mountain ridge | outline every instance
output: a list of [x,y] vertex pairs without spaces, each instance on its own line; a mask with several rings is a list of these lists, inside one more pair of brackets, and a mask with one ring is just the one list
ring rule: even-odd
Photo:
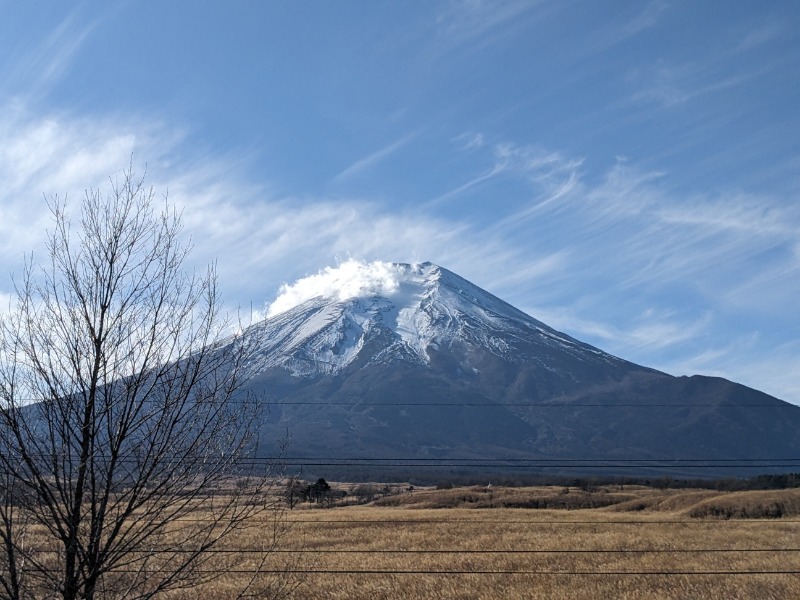
[[427,263],[416,265],[396,263],[386,268],[379,290],[356,286],[353,297],[311,295],[246,331],[256,340],[258,356],[251,373],[250,389],[270,397],[274,403],[262,438],[271,439],[288,429],[294,446],[326,456],[395,456],[444,459],[473,456],[619,459],[627,457],[719,460],[800,456],[800,409],[758,391],[723,379],[700,376],[677,377],[621,359],[559,332],[446,269]]

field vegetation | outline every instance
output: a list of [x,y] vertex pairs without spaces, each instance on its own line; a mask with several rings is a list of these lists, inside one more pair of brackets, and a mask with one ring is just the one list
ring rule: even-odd
[[[218,550],[219,560],[227,560],[225,574],[199,588],[171,593],[170,598],[235,598],[233,591],[260,566],[262,572],[254,577],[258,587],[294,598],[366,599],[381,598],[541,598],[564,599],[626,598],[678,598],[776,599],[800,597],[800,489],[729,492],[695,489],[671,490],[640,486],[599,486],[589,490],[567,486],[514,488],[494,487],[460,487],[443,489],[374,485],[382,494],[364,505],[364,489],[355,497],[356,486],[330,484],[338,493],[335,503],[303,502],[284,512],[279,522],[255,522]],[[284,535],[274,536],[276,523]]]

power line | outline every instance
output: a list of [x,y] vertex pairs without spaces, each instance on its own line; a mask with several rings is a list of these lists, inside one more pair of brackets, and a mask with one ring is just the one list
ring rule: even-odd
[[[302,549],[269,549],[257,548],[227,549],[211,548],[201,551],[205,554],[251,554],[255,553],[278,554],[352,554],[401,555],[405,554],[420,555],[458,555],[463,554],[470,555],[479,554],[497,555],[578,554],[685,554],[716,553],[800,553],[800,548],[710,548],[692,549],[688,548],[652,549],[637,549],[633,548],[617,549],[520,549],[508,550],[448,549]],[[177,554],[197,552],[197,549],[168,549],[150,548],[148,549],[126,551],[126,554]],[[46,552],[55,550],[41,549],[29,550],[32,551]]]
[[[268,463],[286,466],[289,462],[293,466],[302,465],[325,466],[335,465],[348,466],[480,466],[505,466],[540,467],[585,466],[596,465],[600,467],[633,466],[655,466],[714,467],[727,465],[739,467],[746,466],[758,467],[793,466],[800,467],[800,457],[782,458],[777,457],[759,458],[644,458],[619,459],[609,458],[600,459],[584,458],[485,458],[415,457],[411,456],[391,457],[269,456],[242,456],[229,459],[237,463]],[[113,458],[117,464],[150,463],[147,459],[130,456],[117,456]],[[59,452],[30,454],[34,458],[50,460],[55,454],[63,458],[65,449],[58,448]],[[94,461],[112,460],[111,456],[94,452],[90,456]],[[164,460],[163,464],[177,464]]]
[[[213,569],[193,568],[191,573],[202,574],[237,574],[288,575],[292,574],[313,575],[435,575],[479,575],[512,576],[516,575],[555,576],[611,576],[615,577],[638,576],[753,576],[800,575],[800,570],[692,570],[670,571],[639,571],[555,570],[511,570],[449,569],[445,570],[427,569],[410,569],[406,570],[394,569],[283,569],[234,568]],[[139,569],[112,569],[105,574],[142,574]],[[55,569],[36,569],[36,573],[60,573]],[[157,568],[152,572],[158,572]]]
[[421,457],[405,456],[375,457],[285,456],[249,456],[240,458],[238,462],[256,464],[264,462],[276,463],[285,466],[324,466],[431,467],[435,466],[454,467],[551,468],[557,467],[616,468],[676,467],[693,468],[755,468],[800,467],[800,457],[728,458],[671,458],[667,457],[653,458],[536,458],[481,458]]
[[[800,570],[694,570],[672,571],[603,571],[577,570],[565,571],[529,570],[503,570],[453,569],[443,570],[421,569],[405,570],[387,569],[254,569],[223,569],[226,574],[278,574],[331,575],[499,575],[507,576],[516,575],[565,576],[717,576],[800,575]],[[220,569],[192,569],[196,573],[220,573]],[[113,573],[139,573],[139,570],[114,570]]]
[[[782,518],[768,519],[707,519],[699,518],[691,520],[649,520],[645,521],[617,520],[600,521],[596,520],[518,520],[438,518],[436,519],[287,519],[283,522],[288,525],[299,524],[374,524],[378,525],[387,524],[412,524],[416,525],[449,524],[465,525],[472,524],[515,525],[587,525],[596,526],[609,525],[613,526],[622,525],[640,526],[649,525],[677,525],[718,526],[751,525],[762,527],[773,525],[800,524],[800,519],[786,519]],[[176,519],[172,522],[209,522],[213,519],[206,519],[181,517]]]
[[[700,464],[678,464],[658,462],[648,463],[597,463],[569,462],[555,464],[551,463],[531,462],[526,464],[496,463],[484,463],[404,462],[368,463],[360,462],[322,462],[300,461],[283,461],[279,464],[283,467],[357,467],[412,468],[480,468],[511,469],[557,469],[632,469],[680,467],[684,469],[707,469],[776,468],[795,467],[800,468],[800,462],[760,463],[726,463],[720,462]],[[252,465],[261,464],[265,461],[250,461]],[[247,458],[236,464],[248,464]]]
[[[732,458],[633,458],[627,459],[557,458],[483,458],[415,457],[411,456],[393,457],[352,457],[292,456],[243,456],[230,459],[230,463],[244,466],[273,465],[279,467],[334,467],[409,468],[470,468],[535,469],[643,469],[647,468],[664,469],[679,467],[683,469],[751,469],[800,468],[800,457]],[[117,465],[143,464],[149,465],[150,461],[132,456],[119,456],[114,458]],[[90,456],[95,461],[110,461],[113,457],[96,453]],[[54,454],[40,453],[32,456],[39,459],[50,460]],[[174,464],[165,460],[164,465]]]
[[543,404],[527,402],[511,402],[507,403],[485,402],[366,402],[358,401],[354,402],[338,401],[267,401],[263,403],[265,407],[272,406],[345,406],[356,408],[363,407],[490,407],[498,408],[509,407],[520,407],[540,409],[557,408],[567,409],[575,408],[691,408],[783,408],[800,409],[800,406],[785,402],[780,404],[728,403],[715,404],[703,403],[587,403]]
[[330,457],[308,456],[266,456],[264,457],[245,457],[246,460],[265,460],[269,461],[292,460],[327,460],[360,461],[368,462],[375,461],[390,461],[394,460],[411,461],[463,461],[492,463],[497,462],[551,462],[555,463],[576,461],[589,463],[596,462],[623,462],[627,463],[654,462],[687,463],[712,461],[719,462],[759,462],[771,461],[800,462],[800,457],[784,458],[739,458],[727,459],[723,458],[717,459],[708,458],[704,459],[694,458],[653,458],[631,459],[602,459],[580,458],[427,458],[405,457]]
[[[252,548],[230,549],[211,548],[202,550],[202,554],[304,554],[323,555],[327,554],[390,555],[531,555],[558,554],[713,554],[749,554],[753,553],[768,554],[800,553],[800,548],[702,548],[638,549],[634,548],[612,549],[515,549],[511,550],[445,549],[276,549]],[[162,549],[156,548],[125,550],[125,554],[173,554],[198,553],[199,549],[189,548]],[[30,548],[25,552],[57,552],[55,548]]]

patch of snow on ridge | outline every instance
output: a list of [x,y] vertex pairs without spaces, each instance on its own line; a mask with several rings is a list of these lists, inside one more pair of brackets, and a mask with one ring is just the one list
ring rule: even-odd
[[438,276],[439,270],[430,263],[424,263],[420,265],[398,265],[403,271],[404,276],[398,291],[398,296],[395,301],[398,309],[396,316],[394,316],[395,330],[402,340],[417,354],[427,359],[426,349],[434,335],[433,324],[428,314],[420,309],[423,302],[432,291],[430,282]]
[[401,286],[401,282],[408,271],[415,271],[414,267],[379,261],[368,263],[350,259],[334,267],[327,267],[316,274],[300,279],[292,284],[282,284],[276,300],[268,305],[265,315],[269,318],[295,307],[310,299],[320,297],[337,301],[378,296],[389,298],[394,296]]

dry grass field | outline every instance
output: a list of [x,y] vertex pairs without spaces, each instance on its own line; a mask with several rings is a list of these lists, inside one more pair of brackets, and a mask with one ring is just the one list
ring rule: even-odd
[[[439,599],[545,598],[574,600],[603,598],[720,599],[800,599],[800,490],[719,493],[707,490],[656,490],[651,488],[606,486],[588,492],[573,488],[457,488],[450,490],[417,490],[377,500],[369,505],[317,509],[305,504],[283,514],[287,530],[263,568],[279,572],[259,574],[257,583],[270,583],[274,592],[282,584],[293,599],[367,599],[384,598]],[[223,578],[173,597],[177,598],[231,598],[231,586],[251,576],[246,571],[257,566],[261,550],[271,544],[271,525],[257,522],[233,541],[219,559],[235,557]]]

